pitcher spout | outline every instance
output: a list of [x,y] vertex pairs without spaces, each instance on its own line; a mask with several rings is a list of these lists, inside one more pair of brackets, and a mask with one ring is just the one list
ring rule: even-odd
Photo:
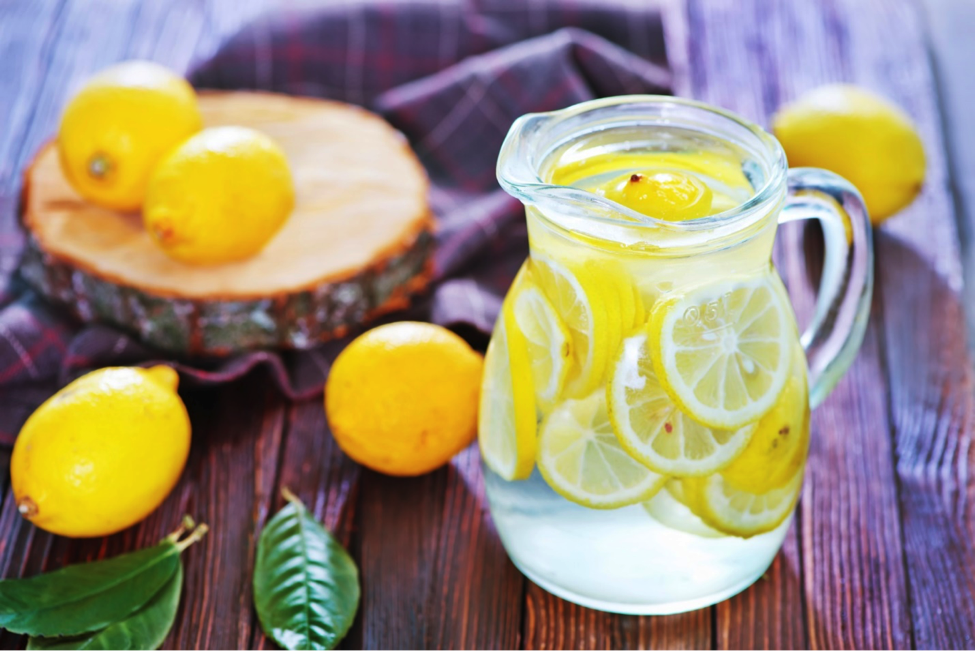
[[543,183],[539,173],[541,160],[538,160],[545,129],[553,120],[553,113],[533,113],[521,116],[512,125],[501,147],[496,170],[499,183],[506,192],[526,203],[534,203],[536,199],[536,192]]
[[[546,172],[546,165],[549,154],[562,143],[559,131],[565,126],[566,118],[577,110],[573,108],[543,113],[526,114],[515,121],[502,145],[497,164],[497,178],[502,188],[527,206],[535,206],[544,211],[556,213],[566,218],[603,219],[618,219],[621,212],[631,212],[591,192],[569,186],[551,183]],[[650,223],[654,220],[637,213],[627,214],[628,221]]]

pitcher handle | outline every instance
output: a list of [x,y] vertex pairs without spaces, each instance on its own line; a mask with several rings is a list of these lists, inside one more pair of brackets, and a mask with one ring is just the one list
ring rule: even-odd
[[811,322],[801,337],[809,367],[810,405],[814,408],[824,400],[851,364],[863,340],[869,315],[873,286],[873,246],[871,225],[864,202],[854,186],[835,173],[813,168],[795,168],[788,171],[788,195],[778,223],[816,218],[821,222],[825,244],[825,258],[815,311]]

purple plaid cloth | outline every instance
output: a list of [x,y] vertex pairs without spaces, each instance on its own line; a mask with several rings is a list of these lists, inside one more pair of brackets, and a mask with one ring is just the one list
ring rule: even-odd
[[[194,85],[205,88],[256,88],[349,101],[376,110],[408,137],[433,181],[430,198],[439,226],[433,290],[401,318],[426,319],[453,327],[482,345],[497,314],[502,297],[528,250],[522,207],[498,187],[494,168],[502,140],[513,120],[524,113],[551,110],[601,96],[638,93],[667,93],[670,87],[660,10],[647,0],[480,1],[444,0],[405,3],[373,0],[275,11],[247,26],[190,74]],[[293,399],[312,396],[321,391],[331,361],[346,341],[333,341],[308,351],[260,351],[223,359],[169,360],[126,334],[105,325],[80,325],[32,293],[16,276],[16,253],[5,248],[0,269],[0,443],[10,444],[29,413],[65,382],[96,367],[163,362],[176,366],[186,387],[228,382],[264,365],[283,392]],[[16,203],[8,197],[0,202],[4,233],[12,232]],[[11,243],[18,248],[22,238],[12,235]]]

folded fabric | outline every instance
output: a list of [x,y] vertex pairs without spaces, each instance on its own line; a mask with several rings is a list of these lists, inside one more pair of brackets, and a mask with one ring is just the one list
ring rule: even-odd
[[[523,113],[552,110],[599,96],[669,92],[661,11],[651,3],[614,0],[543,2],[477,2],[450,0],[405,3],[383,0],[282,8],[263,16],[238,33],[189,74],[197,88],[261,89],[349,101],[375,110],[406,135],[432,179],[430,202],[438,221],[434,286],[407,312],[389,317],[430,320],[455,328],[477,344],[485,343],[505,292],[528,251],[522,206],[499,188],[494,174],[499,147],[512,122]],[[331,361],[347,342],[339,339],[305,351],[258,351],[220,359],[168,359],[122,331],[103,325],[81,325],[38,297],[16,277],[16,270],[0,271],[0,285],[6,297],[0,307],[0,443],[10,444],[29,413],[60,386],[90,369],[112,365],[168,362],[179,370],[185,387],[229,382],[263,365],[286,396],[297,400],[321,392]],[[9,228],[15,219],[16,200],[0,200],[1,217]]]

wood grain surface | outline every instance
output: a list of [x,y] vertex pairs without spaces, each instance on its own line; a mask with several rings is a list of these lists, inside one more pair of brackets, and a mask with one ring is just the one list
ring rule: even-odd
[[[548,594],[520,575],[504,554],[486,507],[476,447],[463,452],[446,468],[416,479],[392,479],[360,468],[343,455],[329,435],[319,399],[288,405],[261,371],[222,389],[185,393],[194,426],[194,444],[187,470],[164,506],[138,526],[104,540],[74,541],[40,532],[19,518],[7,487],[9,451],[0,449],[0,576],[22,576],[155,543],[188,512],[211,525],[212,534],[185,554],[186,583],[177,623],[164,646],[168,648],[274,648],[262,634],[251,605],[250,576],[257,534],[280,505],[279,487],[289,486],[348,548],[361,567],[363,589],[360,615],[343,645],[347,648],[966,648],[975,643],[975,513],[972,438],[975,397],[962,300],[964,275],[938,93],[927,49],[922,4],[917,0],[682,0],[667,5],[668,51],[681,93],[723,106],[765,125],[776,108],[805,90],[830,81],[850,81],[875,89],[900,104],[919,125],[927,147],[929,179],[919,200],[876,231],[877,284],[865,346],[850,372],[813,416],[813,445],[803,497],[785,546],[765,576],[747,591],[712,608],[670,617],[619,616],[581,608]],[[8,0],[0,5],[0,98],[0,165],[0,219],[13,219],[21,169],[54,128],[62,104],[85,76],[117,60],[145,56],[182,69],[205,57],[241,24],[282,0]],[[812,314],[821,245],[810,228],[784,227],[775,255],[802,322]],[[12,268],[19,241],[0,241],[0,267]],[[2,634],[3,648],[23,647],[23,638]]]

